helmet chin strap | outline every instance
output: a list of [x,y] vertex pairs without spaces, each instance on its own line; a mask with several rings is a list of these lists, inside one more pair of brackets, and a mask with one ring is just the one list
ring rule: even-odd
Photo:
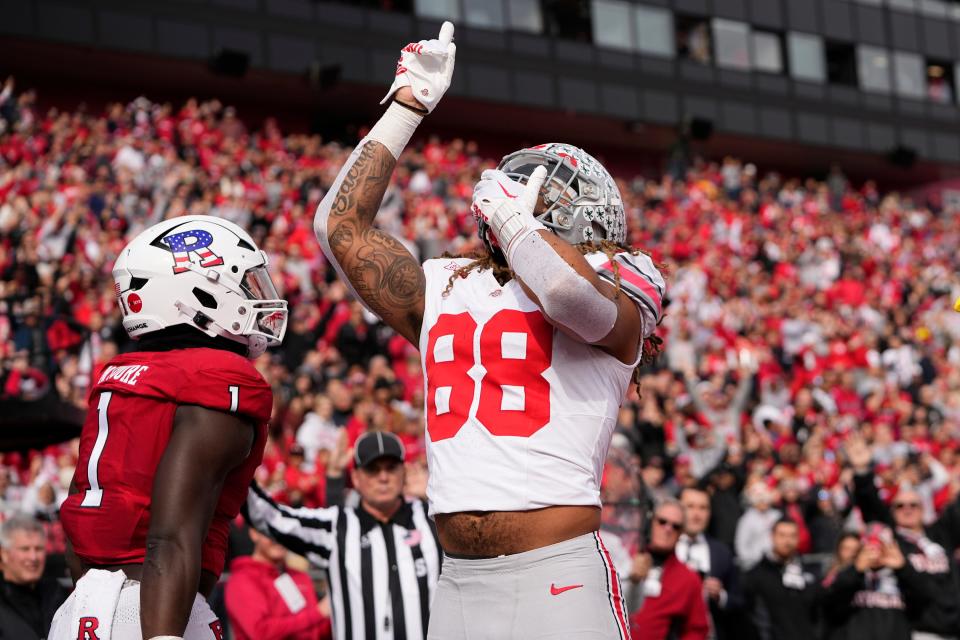
[[252,335],[247,337],[247,357],[250,359],[254,359],[263,354],[267,350],[268,342],[265,337],[257,335]]
[[[188,317],[196,328],[205,333],[211,337],[215,337],[219,335],[223,335],[222,330],[211,318],[202,312],[183,302],[178,300],[174,306],[179,310],[181,314]],[[219,331],[210,328],[211,325],[216,326]]]
[[175,306],[181,313],[189,318],[194,327],[211,337],[222,337],[247,346],[247,357],[252,359],[257,357],[265,351],[267,346],[267,339],[261,336],[243,336],[244,340],[238,340],[237,335],[229,332],[204,313],[181,301],[176,301]]

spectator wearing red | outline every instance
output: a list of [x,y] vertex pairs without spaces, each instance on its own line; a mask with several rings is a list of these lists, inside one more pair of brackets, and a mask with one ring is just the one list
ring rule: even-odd
[[231,565],[231,575],[226,585],[225,596],[229,621],[235,640],[326,640],[331,638],[331,626],[328,599],[318,602],[310,576],[306,573],[285,567],[286,549],[251,528],[249,533],[255,547],[252,556],[236,558]]
[[24,400],[36,400],[42,397],[47,391],[49,387],[48,377],[40,370],[30,365],[26,352],[20,352],[14,357],[12,369],[4,382],[2,396],[6,398]]
[[629,577],[633,585],[632,594],[639,592],[643,604],[631,616],[631,640],[665,640],[669,637],[681,640],[706,640],[709,630],[709,625],[701,580],[697,573],[685,566],[676,556],[675,548],[685,525],[684,508],[676,501],[663,502],[655,511],[651,525],[647,550],[634,556],[633,567]]

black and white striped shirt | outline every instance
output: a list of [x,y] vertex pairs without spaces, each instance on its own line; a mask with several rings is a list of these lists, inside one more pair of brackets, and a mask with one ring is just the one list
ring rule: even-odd
[[333,618],[333,632],[336,640],[415,640],[426,638],[430,603],[436,587],[442,561],[442,551],[424,502],[406,501],[388,523],[381,523],[360,506],[355,508],[339,506],[316,509],[287,507],[274,502],[258,487],[252,484],[243,513],[251,526],[327,571]]

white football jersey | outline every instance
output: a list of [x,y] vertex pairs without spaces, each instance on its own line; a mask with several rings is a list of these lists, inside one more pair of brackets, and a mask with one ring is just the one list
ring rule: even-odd
[[[429,469],[428,495],[431,514],[470,511],[500,511],[529,510],[556,505],[600,505],[599,489],[602,471],[621,403],[629,386],[635,364],[626,364],[598,348],[574,340],[551,325],[514,279],[501,287],[490,270],[473,271],[465,278],[456,277],[450,291],[446,291],[455,270],[471,260],[440,258],[423,263],[426,280],[425,310],[419,344],[424,369],[427,453]],[[658,319],[664,283],[659,275],[644,278],[631,267],[632,256],[618,255],[623,291],[644,305],[655,305]],[[602,277],[612,278],[611,263],[603,253],[587,256]]]

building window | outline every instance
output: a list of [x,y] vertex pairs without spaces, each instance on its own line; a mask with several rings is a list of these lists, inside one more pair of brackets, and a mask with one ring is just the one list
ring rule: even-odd
[[831,84],[856,87],[858,74],[856,49],[852,44],[833,42],[827,42],[825,47],[827,71],[827,80]]
[[460,4],[459,0],[415,0],[415,12],[417,16],[427,18],[441,20],[460,20]]
[[589,0],[543,0],[542,4],[546,33],[551,36],[583,42],[592,42],[591,13],[591,8]]
[[800,33],[789,33],[787,38],[790,73],[794,79],[825,83],[826,75],[823,40],[818,36]]
[[675,40],[677,48],[678,57],[707,65],[712,63],[710,26],[708,20],[701,17],[694,17],[677,15],[675,19]]
[[543,33],[543,22],[539,0],[509,0],[507,3],[508,23],[510,28],[515,30],[536,33]]
[[857,50],[857,70],[861,88],[867,91],[881,93],[889,93],[891,89],[889,56],[886,50],[881,48],[862,45]]
[[503,30],[505,27],[505,20],[503,4],[500,0],[463,0],[464,10],[464,21],[467,26],[474,27],[497,30]]
[[954,75],[954,70],[953,65],[945,61],[928,59],[926,62],[926,76],[927,96],[931,101],[942,104],[953,104],[955,92]]
[[633,50],[634,46],[630,16],[631,10],[630,4],[622,0],[593,0],[593,11],[592,15],[593,31],[593,41],[597,46],[619,49]]
[[675,56],[673,14],[667,10],[641,6],[634,6],[634,23],[636,34],[636,41],[637,49],[640,53],[671,57]]
[[924,62],[920,55],[906,52],[893,52],[893,68],[896,90],[899,95],[914,98],[922,98],[926,95]]
[[745,23],[716,18],[713,21],[713,30],[715,55],[718,66],[735,69],[746,70],[751,68],[750,49],[750,27]]
[[919,10],[926,15],[933,17],[939,17],[946,18],[948,14],[948,3],[941,0],[919,0]]
[[916,9],[916,0],[886,0],[891,8],[901,9],[905,10],[912,11]]
[[757,70],[777,74],[782,73],[783,67],[781,38],[778,34],[767,32],[757,31],[752,34],[752,46],[753,68]]

